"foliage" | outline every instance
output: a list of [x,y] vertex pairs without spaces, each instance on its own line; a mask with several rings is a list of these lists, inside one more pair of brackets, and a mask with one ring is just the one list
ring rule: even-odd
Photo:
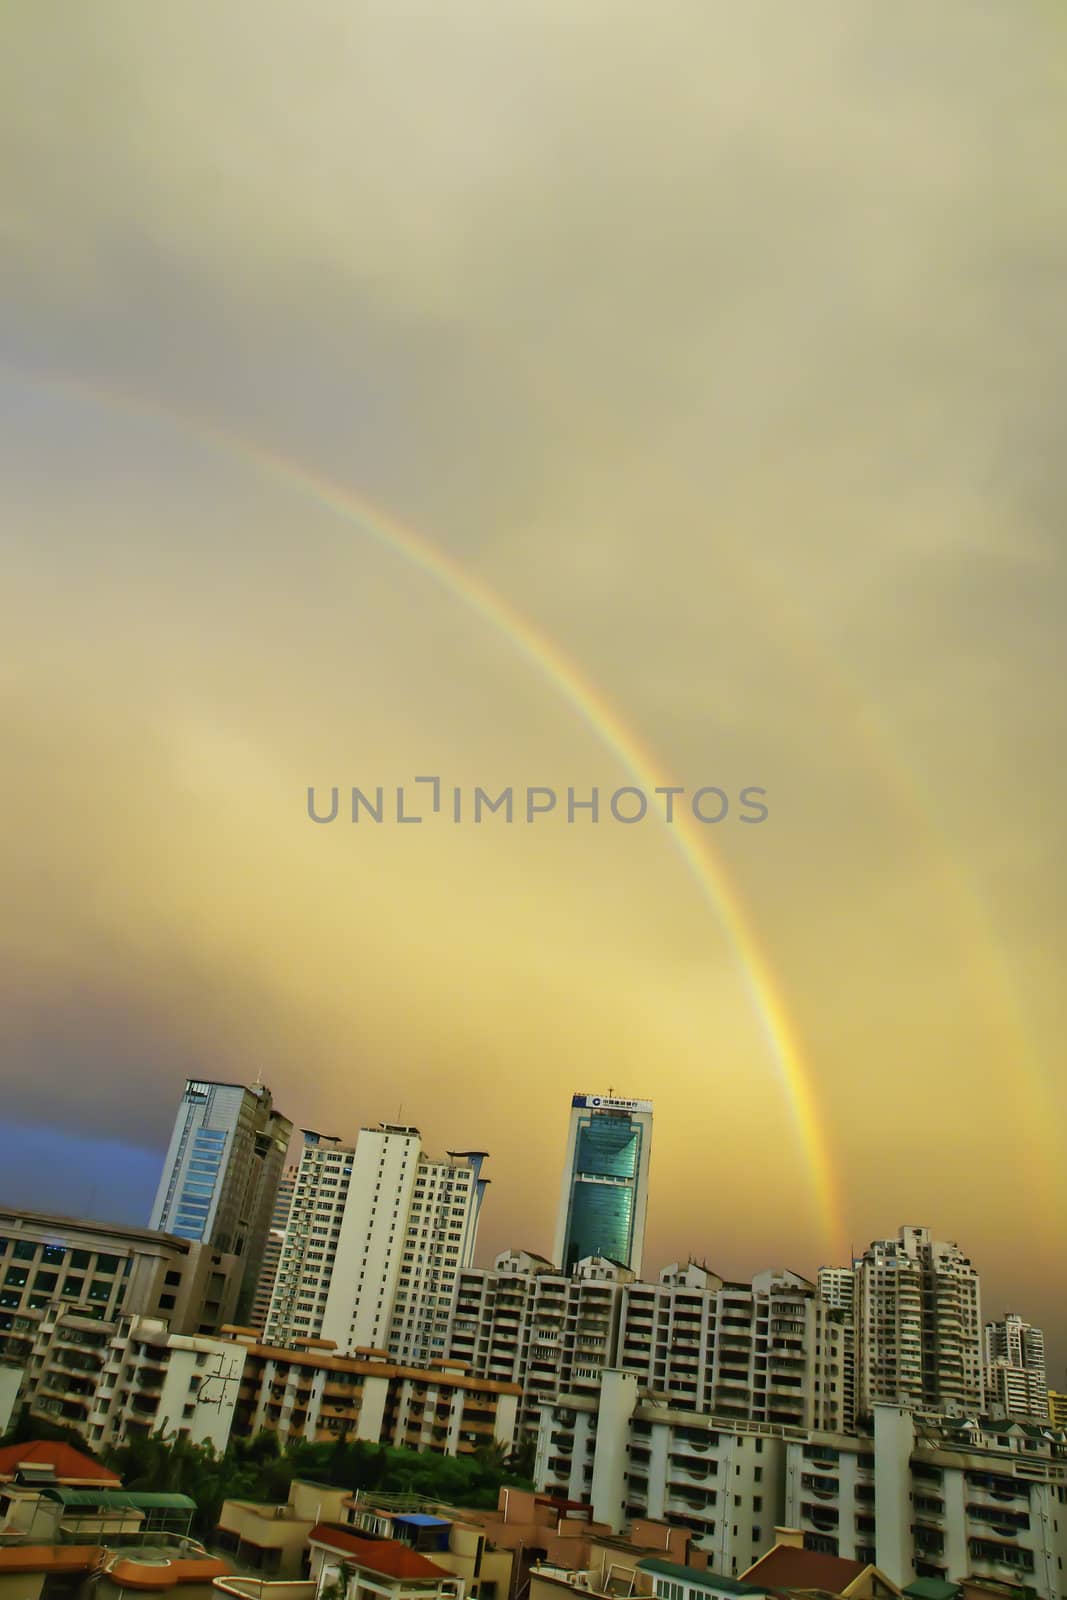
[[211,1537],[225,1499],[238,1499],[275,1504],[286,1501],[294,1478],[348,1490],[365,1489],[410,1493],[454,1505],[475,1508],[495,1508],[501,1487],[530,1488],[528,1453],[521,1449],[510,1457],[499,1445],[491,1444],[466,1457],[449,1457],[433,1452],[418,1452],[344,1439],[324,1443],[294,1442],[281,1452],[275,1434],[263,1433],[251,1439],[232,1438],[222,1455],[211,1446],[169,1437],[161,1429],[157,1434],[137,1436],[106,1453],[106,1463],[130,1490],[186,1493],[198,1503],[194,1532],[202,1539]]
[[32,1414],[28,1405],[24,1404],[20,1409],[12,1427],[0,1439],[0,1447],[40,1440],[69,1444],[84,1455],[96,1459],[95,1453],[75,1429],[59,1424],[55,1424]]

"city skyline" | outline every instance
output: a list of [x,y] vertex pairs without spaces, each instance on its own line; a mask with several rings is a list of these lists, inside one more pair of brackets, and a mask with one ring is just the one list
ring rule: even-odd
[[[353,1136],[361,1122],[416,1122],[429,1148],[491,1151],[479,1259],[511,1244],[550,1251],[569,1095],[592,1081],[653,1098],[657,1118],[644,1258],[650,1268],[693,1252],[732,1277],[784,1265],[810,1277],[910,1222],[958,1244],[980,1266],[989,1312],[1015,1311],[1047,1332],[1050,1384],[1067,1387],[1061,1243],[1067,1200],[1063,858],[1067,817],[1063,408],[1067,234],[1054,154],[1067,137],[1058,8],[840,0],[647,7],[541,0],[425,6],[190,4],[152,18],[131,0],[105,0],[54,22],[45,7],[9,7],[0,54],[0,144],[11,156],[0,228],[0,508],[5,610],[0,717],[7,806],[0,852],[4,1201],[145,1221],[182,1081],[265,1079],[292,1121]],[[507,788],[600,795],[605,816],[451,819],[450,795]],[[424,821],[316,825],[306,801],[337,783],[420,797]],[[607,796],[721,789],[732,814],[625,821],[607,815]],[[745,787],[766,789],[767,819],[746,827],[732,805]]]
[[[368,1197],[350,1206],[347,1199],[348,1183],[360,1134],[380,1139],[382,1130],[391,1131],[401,1148],[419,1140],[421,1130],[387,1123],[361,1122],[347,1142],[340,1135],[327,1135],[308,1129],[295,1133],[284,1167],[295,1182],[303,1174],[300,1151],[314,1162],[312,1170],[328,1172],[329,1190],[317,1193],[315,1175],[311,1175],[304,1205],[309,1221],[323,1222],[323,1216],[311,1217],[320,1199],[329,1199],[334,1213],[329,1219],[335,1226],[345,1222],[347,1243],[339,1267],[311,1268],[314,1294],[321,1302],[315,1324],[298,1327],[293,1322],[297,1289],[290,1289],[274,1310],[269,1325],[277,1342],[288,1342],[292,1337],[329,1336],[343,1347],[347,1344],[347,1298],[354,1294],[357,1304],[361,1292],[351,1269],[362,1247],[360,1242],[365,1236],[369,1246],[373,1231]],[[853,1268],[859,1269],[882,1254],[928,1247],[929,1238],[940,1239],[939,1228],[896,1220],[890,1228],[859,1245],[843,1261],[791,1262],[775,1252],[771,1239],[766,1257],[739,1261],[731,1270],[730,1244],[719,1250],[691,1245],[639,1261],[638,1279],[652,1284],[667,1265],[693,1263],[716,1272],[725,1268],[725,1278],[748,1282],[767,1272],[798,1270],[833,1306],[862,1306],[864,1276],[860,1271],[853,1284]],[[485,1221],[483,1191],[493,1189],[493,1153],[478,1152],[472,1170],[478,1171],[483,1161],[488,1163],[487,1177],[480,1179],[472,1222],[478,1238],[472,1256],[470,1241],[464,1242],[461,1262],[447,1264],[487,1268],[502,1251],[529,1251],[547,1261],[554,1261],[560,1241],[566,1238],[567,1202],[577,1171],[575,1153],[584,1107],[629,1107],[651,1127],[652,1101],[620,1096],[610,1087],[603,1097],[576,1093],[568,1097],[569,1114],[559,1146],[559,1179],[551,1189],[557,1198],[548,1210],[547,1234],[534,1240],[523,1232],[501,1232],[500,1222],[494,1229],[491,1197]],[[966,1260],[968,1276],[977,1275],[984,1285],[981,1312],[982,1328],[988,1330],[1001,1318],[1020,1319],[1024,1325],[1038,1324],[1042,1341],[1047,1337],[1052,1352],[1047,1363],[1048,1388],[1056,1388],[1059,1329],[1054,1313],[1046,1322],[1038,1312],[1042,1295],[1023,1288],[1001,1303],[990,1292],[990,1280],[978,1260],[971,1271],[970,1242],[957,1239],[933,1246],[939,1252],[947,1252],[949,1273],[959,1271],[955,1263]],[[649,1173],[647,1128],[641,1174],[638,1236],[643,1255],[644,1223],[648,1201],[655,1193],[654,1173]],[[244,1089],[238,1084],[201,1082],[184,1086],[202,1091],[217,1088],[230,1091],[233,1099],[263,1094],[269,1111],[273,1091],[259,1082],[251,1089]],[[160,1207],[169,1152],[161,1157],[160,1176],[152,1185],[153,1215]],[[360,1162],[370,1176],[363,1179],[364,1188],[373,1180],[374,1154],[367,1143]],[[142,1216],[106,1216],[101,1213],[91,1220],[144,1224]],[[1060,1307],[1059,1285],[1052,1284],[1049,1302],[1056,1310]],[[386,1274],[394,1295],[399,1256]],[[275,1098],[272,1117],[284,1123],[293,1122],[282,1115]],[[334,1308],[329,1328],[322,1325],[328,1304]],[[303,1270],[293,1282],[309,1282],[306,1264],[301,1263]],[[421,1140],[419,1162],[428,1162],[425,1139]],[[49,1176],[44,1192],[55,1194],[55,1179]],[[847,1300],[842,1298],[840,1277],[848,1279]],[[39,1205],[41,1209],[63,1214],[61,1207]],[[862,1395],[863,1376],[857,1368],[858,1391]],[[370,1324],[361,1336],[363,1342],[370,1338]],[[182,1110],[179,1106],[177,1125],[182,1124]],[[19,1206],[24,1201],[16,1197],[11,1203]],[[414,1172],[404,1186],[414,1184]],[[470,1159],[464,1154],[456,1162]],[[406,1209],[410,1196],[403,1201]]]

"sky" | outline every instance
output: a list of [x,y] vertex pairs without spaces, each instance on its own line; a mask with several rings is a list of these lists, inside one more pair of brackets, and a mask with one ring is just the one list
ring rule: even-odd
[[[490,1151],[480,1250],[549,1249],[571,1093],[607,1091],[656,1103],[647,1264],[695,1257],[734,1277],[780,1265],[809,1273],[913,1222],[960,1243],[980,1268],[987,1314],[1013,1309],[1047,1328],[1055,1382],[1067,1378],[1064,1008],[1064,555],[1067,194],[1057,172],[1067,126],[1067,29],[1045,0],[805,0],[452,2],[310,0],[299,8],[100,0],[92,8],[8,7],[0,21],[0,703],[6,824],[0,839],[0,1192],[5,1202],[144,1221],[185,1076],[266,1081],[293,1123],[347,1136],[381,1119],[415,1122],[429,1147]],[[346,819],[353,785],[428,813],[419,825]],[[510,786],[520,814],[470,820],[470,796]],[[652,797],[642,821],[616,822],[607,801],[623,785]],[[704,786],[727,795],[723,821],[703,824],[685,807]],[[339,820],[317,826],[306,804],[337,785]],[[527,788],[559,794],[555,812],[522,820]],[[765,790],[766,820],[741,821],[743,788]],[[418,776],[440,776],[443,808],[434,815]],[[654,787],[686,790],[673,823]],[[565,813],[597,788],[601,813]]]

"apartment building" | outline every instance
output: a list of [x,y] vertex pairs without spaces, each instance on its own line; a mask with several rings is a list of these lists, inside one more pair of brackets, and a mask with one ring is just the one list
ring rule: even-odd
[[855,1299],[857,1358],[857,1416],[869,1416],[875,1403],[890,1403],[928,1412],[980,1412],[985,1404],[979,1274],[955,1243],[934,1240],[926,1227],[901,1227],[896,1240],[874,1241],[857,1261]]
[[840,1314],[821,1300],[813,1282],[786,1270],[768,1271],[754,1277],[750,1284],[728,1282],[691,1262],[686,1268],[668,1267],[657,1285],[634,1282],[622,1291],[619,1338],[613,1365],[637,1377],[642,1391],[676,1408],[709,1414],[721,1419],[770,1423],[790,1427],[844,1427],[844,1324]]
[[676,1407],[643,1394],[636,1375],[618,1370],[605,1372],[599,1396],[564,1394],[544,1405],[534,1470],[538,1490],[590,1505],[593,1520],[617,1532],[635,1520],[661,1521],[690,1531],[690,1550],[719,1574],[736,1577],[773,1545],[784,1502],[786,1446],[789,1440],[804,1441],[807,1431],[785,1425],[724,1419]]
[[1049,1417],[1049,1393],[1047,1383],[1044,1333],[1013,1313],[1007,1313],[1002,1321],[986,1323],[984,1334],[986,1404],[990,1414],[1046,1421]]
[[856,1263],[851,1267],[844,1268],[826,1267],[820,1268],[817,1277],[817,1287],[820,1299],[828,1306],[839,1313],[842,1329],[841,1372],[842,1398],[842,1426],[846,1432],[854,1428],[857,1411],[857,1278]]
[[[166,1320],[174,1332],[211,1333],[234,1317],[240,1272],[239,1259],[193,1241],[156,1232],[24,1210],[0,1212],[0,1356],[23,1365],[33,1359],[40,1325],[63,1309],[91,1323],[113,1326],[121,1314],[154,1315]],[[71,1421],[82,1408],[72,1400]]]
[[382,1123],[361,1131],[355,1147],[347,1194],[334,1241],[332,1224],[329,1239],[334,1255],[326,1283],[316,1275],[316,1303],[322,1306],[320,1334],[343,1351],[369,1347],[384,1350],[396,1361],[420,1363],[445,1354],[450,1310],[459,1274],[473,1259],[479,1218],[487,1180],[480,1175],[485,1152],[453,1151],[436,1160],[424,1152],[418,1128]]
[[1028,1587],[1044,1600],[1062,1600],[1067,1591],[1067,1434],[1034,1424],[991,1419],[927,1416],[889,1405],[875,1405],[872,1434],[862,1437],[817,1433],[787,1446],[784,1522],[802,1531],[806,1548],[876,1564],[894,1583],[905,1587],[917,1579],[980,1582]]
[[271,1224],[264,1247],[263,1260],[250,1313],[250,1325],[261,1333],[265,1328],[282,1253],[283,1242],[294,1194],[298,1170],[295,1165],[285,1169],[279,1184],[271,1219]]
[[561,1385],[595,1396],[604,1367],[612,1364],[618,1339],[620,1292],[623,1284],[633,1281],[633,1273],[616,1263],[597,1257],[578,1263],[573,1274],[564,1276],[544,1258],[513,1249],[498,1256],[491,1269],[469,1268],[458,1275],[447,1338],[448,1358],[462,1361],[475,1375],[517,1384],[523,1392],[518,1424],[520,1433],[531,1438],[540,1426],[540,1400],[551,1397]]
[[467,1363],[475,1373],[514,1381],[524,1389],[519,1431],[531,1437],[540,1423],[540,1403],[562,1391],[596,1397],[603,1371],[617,1367],[636,1376],[643,1390],[678,1409],[709,1412],[723,1418],[776,1422],[788,1426],[846,1427],[851,1422],[846,1359],[848,1326],[842,1313],[822,1302],[811,1282],[785,1270],[762,1273],[749,1284],[728,1283],[705,1267],[692,1262],[666,1267],[656,1283],[636,1282],[633,1273],[599,1257],[580,1262],[566,1278],[541,1258],[514,1250],[498,1256],[491,1270],[472,1269],[460,1275],[450,1326],[448,1354]]
[[152,1317],[122,1317],[108,1324],[81,1315],[78,1310],[60,1307],[39,1323],[33,1351],[26,1369],[22,1396],[33,1414],[74,1428],[95,1448],[110,1447],[136,1435],[160,1431],[198,1443],[209,1441],[221,1450],[228,1439],[244,1355],[230,1340],[173,1333],[166,1322]]
[[1050,1422],[1053,1428],[1067,1430],[1067,1393],[1054,1390],[1048,1390],[1048,1408]]
[[353,1168],[356,1147],[309,1130],[304,1130],[302,1155],[296,1174],[264,1328],[265,1341],[279,1346],[320,1337]]
[[283,1349],[252,1343],[238,1332],[234,1343],[245,1352],[233,1426],[238,1435],[251,1436],[263,1431],[276,1433],[283,1444],[296,1440],[326,1441],[340,1437],[455,1455],[468,1454],[495,1441],[508,1447],[513,1439],[519,1391],[516,1385],[472,1377],[458,1366],[444,1364],[419,1368],[401,1365],[370,1349],[345,1356],[321,1343],[302,1349]]

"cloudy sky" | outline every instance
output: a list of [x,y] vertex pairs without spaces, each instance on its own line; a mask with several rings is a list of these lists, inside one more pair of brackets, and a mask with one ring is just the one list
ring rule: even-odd
[[[1064,22],[1043,0],[805,0],[568,1],[311,0],[299,7],[99,0],[92,6],[13,5],[0,22],[0,538],[3,542],[0,1050],[4,1200],[143,1220],[184,1076],[264,1077],[293,1121],[342,1133],[402,1112],[432,1145],[491,1151],[482,1258],[510,1243],[548,1249],[570,1093],[614,1089],[656,1103],[649,1264],[692,1254],[733,1275],[782,1264],[807,1272],[911,1221],[962,1243],[983,1270],[986,1307],[1043,1321],[1067,1361],[1064,1017],[1063,374],[1067,367]],[[397,787],[432,772],[460,788],[720,786],[734,803],[720,825],[613,822],[311,824],[306,787]],[[746,784],[767,789],[768,820],[743,826],[735,799]]]

